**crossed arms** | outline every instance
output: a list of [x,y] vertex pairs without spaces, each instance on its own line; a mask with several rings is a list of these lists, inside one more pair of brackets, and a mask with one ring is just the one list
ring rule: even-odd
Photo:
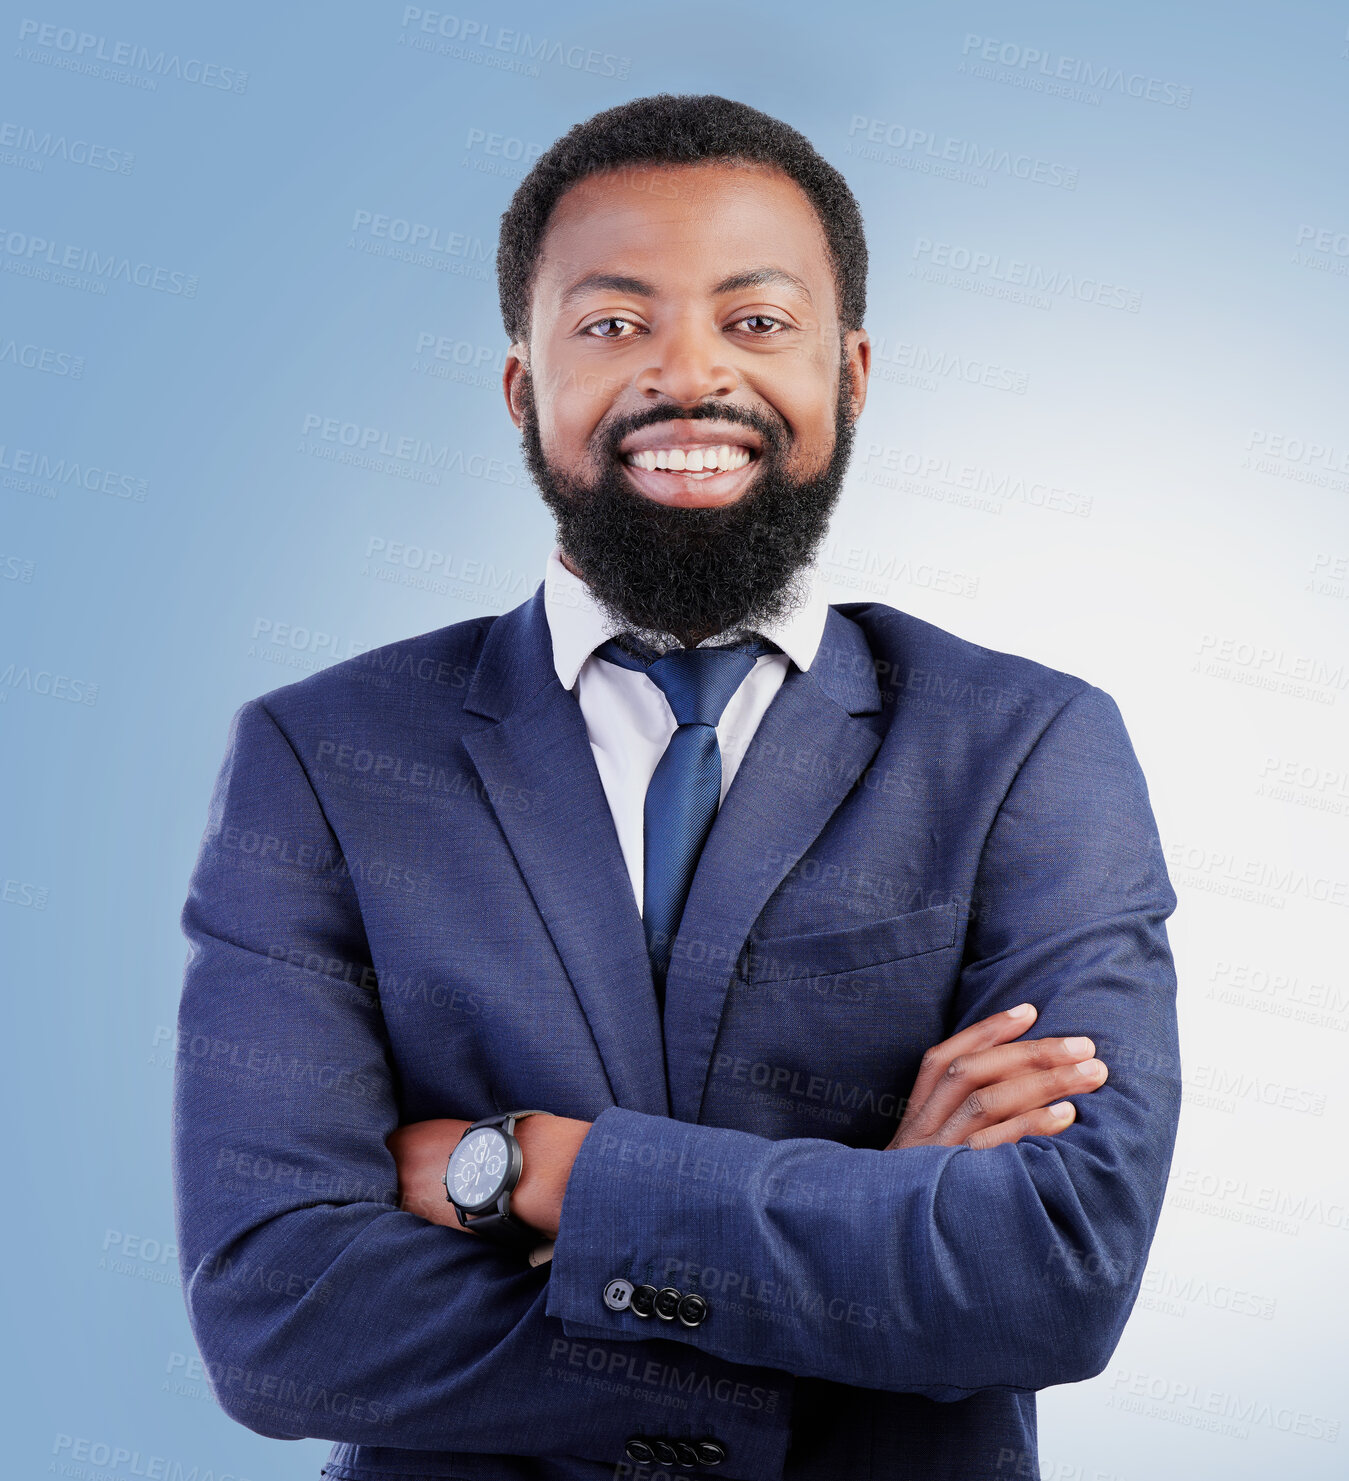
[[[182,994],[179,1044],[222,1043],[336,1067],[361,1094],[317,1093],[275,1073],[201,1074],[181,1051],[175,1086],[175,1165],[184,1284],[190,1319],[220,1403],[234,1418],[263,1434],[430,1450],[576,1456],[612,1463],[650,1410],[572,1387],[558,1376],[577,1344],[684,1396],[686,1428],[718,1434],[729,1450],[722,1474],[752,1481],[781,1475],[795,1375],[955,1400],[983,1387],[1037,1388],[1089,1376],[1104,1367],[1135,1297],[1164,1189],[1179,1102],[1172,967],[1163,924],[1174,907],[1142,778],[1114,703],[1090,688],[1063,705],[1020,768],[982,850],[979,887],[989,906],[972,924],[954,1005],[957,1033],[923,1068],[895,1145],[880,1151],[806,1137],[777,1141],[610,1106],[591,1123],[529,1117],[524,1136],[572,1137],[532,1160],[544,1179],[520,1216],[558,1233],[553,1264],[539,1269],[400,1205],[397,1077],[377,1000],[366,989],[292,965],[307,958],[369,962],[355,889],[301,868],[277,871],[261,885],[221,845],[228,828],[279,832],[322,857],[338,847],[310,781],[276,718],[257,700],[237,714],[182,921],[192,947]],[[672,1260],[808,1296],[781,1322],[723,1301],[697,1330],[666,1324],[659,1338],[600,1301],[606,1281]],[[1068,1093],[1078,1053],[1060,1041],[1087,1032],[1111,1071],[1064,1125],[1032,1124]],[[1033,1000],[1040,1040],[1014,1043],[1025,1028],[996,1014]],[[960,1035],[966,1080],[943,1073]],[[869,1307],[884,1321],[855,1323],[848,1314]]]
[[[982,1020],[935,1046],[927,1053],[898,1127],[886,1151],[921,1146],[968,1146],[981,1151],[1032,1135],[1054,1136],[1072,1124],[1077,1109],[1062,1096],[1089,1093],[1105,1082],[1108,1071],[1090,1039],[1082,1036],[1010,1043],[1033,1025],[1037,1009],[1027,1002]],[[525,1170],[512,1196],[512,1209],[519,1218],[551,1238],[558,1234],[568,1176],[591,1122],[549,1115],[520,1122],[515,1133],[524,1153]],[[430,1221],[467,1233],[446,1197],[444,1178],[449,1155],[471,1122],[466,1119],[441,1118],[402,1125],[386,1139],[397,1168],[400,1207]]]

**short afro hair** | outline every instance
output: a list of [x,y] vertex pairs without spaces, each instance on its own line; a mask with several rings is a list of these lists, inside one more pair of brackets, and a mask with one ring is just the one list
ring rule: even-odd
[[512,342],[523,342],[529,334],[530,301],[539,254],[553,208],[569,187],[594,174],[632,164],[680,165],[719,160],[743,160],[776,167],[796,182],[813,205],[821,222],[834,270],[842,329],[860,329],[864,315],[868,256],[860,208],[842,175],[817,152],[805,136],[781,121],[746,104],[720,96],[663,93],[633,100],[600,112],[572,128],[542,154],[516,190],[501,220],[497,259],[499,295],[504,327]]

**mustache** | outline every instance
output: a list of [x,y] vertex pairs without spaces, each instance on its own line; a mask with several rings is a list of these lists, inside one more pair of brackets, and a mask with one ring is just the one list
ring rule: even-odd
[[790,439],[784,423],[755,409],[726,404],[703,402],[693,407],[655,406],[645,411],[620,418],[608,427],[599,430],[598,443],[611,459],[617,460],[621,443],[632,434],[647,427],[667,422],[696,421],[706,419],[742,425],[758,433],[763,443],[760,457],[778,455]]

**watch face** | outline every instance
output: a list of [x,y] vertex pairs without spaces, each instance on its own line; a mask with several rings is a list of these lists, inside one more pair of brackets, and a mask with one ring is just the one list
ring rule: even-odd
[[458,1143],[449,1161],[446,1176],[446,1187],[454,1201],[470,1214],[492,1206],[500,1194],[510,1165],[509,1146],[503,1134],[495,1128],[484,1127],[472,1132]]

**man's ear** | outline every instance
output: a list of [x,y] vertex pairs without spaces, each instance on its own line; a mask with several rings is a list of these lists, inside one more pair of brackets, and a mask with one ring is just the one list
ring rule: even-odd
[[865,406],[871,362],[871,345],[866,329],[849,330],[844,337],[844,353],[851,366],[853,377],[851,420],[855,423]]
[[522,396],[525,373],[528,369],[528,344],[522,340],[511,344],[507,352],[502,379],[502,385],[510,417],[517,430],[522,426],[523,416]]

